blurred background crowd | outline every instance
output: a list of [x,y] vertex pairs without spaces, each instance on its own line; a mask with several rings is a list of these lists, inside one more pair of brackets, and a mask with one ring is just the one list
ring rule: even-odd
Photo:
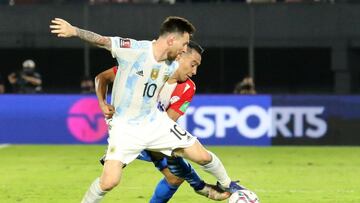
[[[8,0],[2,0],[0,6],[0,45],[0,93],[94,93],[94,78],[96,74],[116,64],[108,52],[84,44],[77,40],[66,42],[51,36],[48,29],[49,21],[54,17],[63,17],[76,25],[110,36],[132,37],[138,39],[150,39],[157,35],[157,28],[163,18],[168,15],[180,15],[190,19],[199,28],[195,38],[206,50],[198,74],[193,78],[198,86],[197,93],[242,94],[358,94],[360,90],[360,41],[360,31],[357,27],[359,17],[360,1],[344,0]],[[213,82],[208,83],[210,77]]]

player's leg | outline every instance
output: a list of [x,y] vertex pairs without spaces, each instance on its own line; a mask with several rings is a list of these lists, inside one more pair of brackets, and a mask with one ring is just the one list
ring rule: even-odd
[[137,158],[142,160],[149,161],[149,160],[153,162],[155,167],[164,175],[164,178],[159,181],[151,198],[150,203],[164,203],[169,201],[175,193],[181,184],[184,180],[172,174],[167,167],[168,167],[167,162],[167,160],[162,153],[152,152],[145,150],[140,154],[141,155]]
[[161,172],[163,173],[164,177],[158,183],[152,196],[150,200],[150,203],[165,203],[169,201],[176,192],[184,180],[180,178],[177,177],[170,172],[168,168],[164,168]]
[[139,129],[135,126],[135,127],[127,125],[127,123],[122,123],[118,122],[115,126],[110,121],[109,126],[109,131],[108,146],[107,151],[105,157],[105,162],[102,174],[100,178],[95,179],[88,190],[83,198],[82,202],[87,203],[93,203],[100,202],[103,198],[107,192],[111,190],[119,184],[121,178],[122,172],[122,168],[127,164],[133,161],[140,153],[144,148],[145,144],[143,140],[136,137],[139,133],[135,130]]
[[175,122],[170,119],[166,114],[159,114],[155,124],[159,126],[154,132],[154,137],[152,137],[152,140],[147,148],[155,151],[159,149],[163,153],[169,156],[174,155],[181,156],[186,158],[201,165],[203,169],[211,174],[216,177],[221,186],[225,188],[230,188],[232,192],[240,188],[237,184],[234,185],[227,173],[223,165],[216,155],[206,150],[194,136],[189,133],[181,127]]
[[186,180],[194,190],[199,190],[205,187],[205,183],[196,172],[189,163],[184,160],[183,158],[179,157],[170,157],[168,158],[167,159],[167,163],[170,175],[171,174],[175,174],[172,176],[179,177],[180,177]]
[[219,158],[213,153],[205,149],[203,145],[197,140],[191,145],[191,146],[179,149],[174,150],[174,155],[181,156],[201,165],[202,169],[207,172],[215,176],[218,181],[220,186],[228,191],[232,193],[243,188],[231,180],[227,173],[225,168]]
[[108,191],[109,191],[118,185],[120,181],[122,172],[123,164],[122,162],[115,160],[107,160],[109,161],[105,161],[105,162],[102,174],[100,178],[96,178],[92,183],[90,187],[86,193],[85,194],[82,200],[82,203],[95,203],[100,202]]
[[[150,203],[164,203],[169,201],[177,190],[178,188],[184,180],[172,174],[167,167],[167,162],[163,154],[160,153],[156,153],[147,151],[148,150],[144,150],[138,155],[137,159],[149,162],[153,162],[155,166],[159,171],[163,173],[164,177],[164,178],[159,181],[152,196],[150,200]],[[106,155],[104,155],[99,160],[102,165],[104,165],[106,157]],[[149,154],[151,153],[152,155]]]
[[[153,162],[158,169],[163,173],[164,177],[158,184],[150,202],[153,203],[159,203],[168,202],[181,184],[185,179],[195,191],[197,193],[208,198],[215,200],[223,200],[229,198],[229,193],[221,191],[219,191],[218,187],[214,185],[206,184],[199,176],[189,163],[182,158],[178,157],[176,158],[172,157],[168,157],[165,159],[159,159],[155,157],[157,153],[151,152]],[[142,153],[142,159],[148,160],[147,155]],[[163,155],[160,156],[163,157]]]
[[168,167],[172,174],[173,174],[186,180],[191,186],[195,191],[197,193],[210,199],[215,200],[224,200],[228,198],[230,194],[228,192],[220,191],[218,187],[214,185],[206,184],[200,177],[190,164],[187,161],[180,157],[169,157],[171,158],[167,158],[167,161]]

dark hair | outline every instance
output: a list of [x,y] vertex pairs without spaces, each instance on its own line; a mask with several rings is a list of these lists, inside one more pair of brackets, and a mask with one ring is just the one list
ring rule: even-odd
[[175,16],[168,16],[162,24],[160,28],[160,36],[161,36],[167,33],[174,33],[176,32],[182,34],[186,32],[190,34],[191,36],[195,31],[196,30],[195,28],[189,21],[184,18]]
[[197,42],[190,40],[189,45],[188,43],[188,48],[193,49],[199,53],[201,55],[203,54],[204,50]]

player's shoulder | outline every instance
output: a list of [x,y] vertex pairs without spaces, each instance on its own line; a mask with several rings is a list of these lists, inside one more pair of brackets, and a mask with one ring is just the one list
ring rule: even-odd
[[115,47],[119,48],[128,49],[137,49],[141,50],[150,48],[151,44],[152,44],[151,41],[147,40],[138,40],[130,38],[114,37],[112,37],[112,40],[115,45]]
[[185,82],[186,84],[190,86],[193,90],[196,90],[196,86],[195,82],[190,79],[187,79]]
[[152,47],[152,42],[148,40],[136,40],[132,39],[131,43],[132,42],[131,48],[136,49],[149,49],[150,47],[151,45]]
[[175,95],[175,91],[178,96],[181,95],[192,95],[194,94],[196,89],[195,84],[191,79],[187,79],[185,82],[179,83],[177,85],[174,92]]
[[171,70],[174,70],[178,68],[179,66],[179,65],[178,61],[174,60],[170,61],[171,60],[166,60],[165,63],[167,66],[171,67]]

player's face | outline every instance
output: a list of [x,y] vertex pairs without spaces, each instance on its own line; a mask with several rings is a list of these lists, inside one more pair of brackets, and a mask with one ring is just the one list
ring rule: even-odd
[[189,43],[190,37],[189,33],[186,32],[182,34],[172,34],[174,35],[170,36],[169,43],[168,41],[169,45],[168,60],[174,60],[178,57],[177,56],[183,53],[187,50],[187,46]]
[[201,64],[201,56],[197,51],[193,50],[192,51],[191,53],[183,53],[179,59],[178,62],[179,62],[178,75],[178,80],[181,82],[183,82],[190,78],[194,75],[196,75],[198,66]]

